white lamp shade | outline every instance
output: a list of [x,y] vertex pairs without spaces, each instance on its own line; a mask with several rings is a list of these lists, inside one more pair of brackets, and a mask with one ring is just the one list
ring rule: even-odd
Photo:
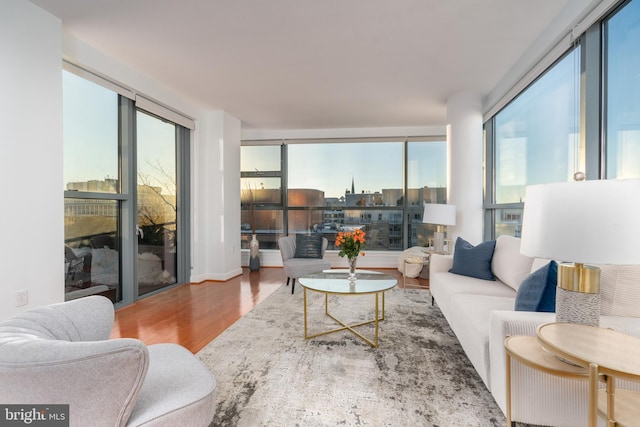
[[526,187],[522,230],[521,253],[528,256],[552,259],[557,261],[590,264],[640,264],[640,178],[627,180],[595,180],[537,185]]
[[442,225],[456,225],[456,209],[455,205],[441,204],[424,204],[423,223]]

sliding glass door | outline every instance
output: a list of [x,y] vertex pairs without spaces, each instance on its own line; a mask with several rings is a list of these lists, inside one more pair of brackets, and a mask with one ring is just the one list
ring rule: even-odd
[[109,297],[115,303],[123,299],[121,263],[121,232],[120,209],[128,197],[121,190],[119,162],[120,141],[117,93],[66,71],[63,75],[64,91],[64,179],[65,189],[64,214],[65,294],[67,300],[97,294]]
[[130,304],[140,297],[189,280],[188,223],[189,147],[190,132],[187,128],[136,107],[135,96],[124,95],[111,85],[85,78],[64,70],[64,162],[65,204],[65,298],[69,300],[90,295],[103,295],[120,305]]
[[176,169],[176,125],[159,119],[138,109],[136,117],[137,143],[137,235],[138,253],[137,257],[138,295],[142,295],[176,283],[177,271],[177,248],[176,244],[177,230],[177,213],[178,207]]

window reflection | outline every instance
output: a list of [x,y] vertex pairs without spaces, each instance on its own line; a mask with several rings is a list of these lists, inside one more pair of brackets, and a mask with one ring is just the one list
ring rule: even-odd
[[523,203],[525,189],[527,185],[566,181],[571,180],[574,172],[579,169],[579,115],[578,88],[579,63],[580,49],[574,49],[550,69],[499,113],[495,116],[495,203]]
[[76,191],[119,193],[118,178],[118,94],[69,72],[63,70],[63,81],[64,95],[63,99],[64,141],[64,182],[67,190]]
[[501,235],[507,235],[517,237],[521,237],[522,219],[523,209],[513,208],[515,209],[497,209],[495,212],[496,217],[495,222],[495,236],[496,238]]
[[424,203],[446,203],[446,175],[447,171],[446,146],[446,141],[415,141],[407,143],[407,205],[408,247],[429,245],[428,239],[433,237],[437,226],[422,223],[423,209]]
[[[278,249],[277,243],[277,239],[283,236],[283,211],[272,209],[256,209],[253,214],[253,218],[251,218],[251,211],[247,209],[241,211],[241,249],[248,249],[251,235],[254,231],[260,243],[260,249]],[[255,228],[252,232],[251,224],[255,224]]]
[[403,238],[402,228],[403,224],[402,210],[368,210],[346,209],[316,210],[292,210],[288,212],[289,222],[289,234],[304,233],[319,233],[328,239],[329,243],[328,249],[335,249],[335,239],[339,231],[351,231],[359,228],[367,233],[367,250],[401,250]]
[[178,207],[176,169],[176,125],[159,119],[138,110],[137,115],[137,184],[138,276],[138,294],[143,295],[173,284],[177,283],[177,230],[176,226]]
[[95,294],[107,296],[114,302],[119,301],[121,297],[120,282],[120,236],[118,224],[118,202],[113,200],[85,199],[65,198],[65,223],[64,227],[65,239],[64,245],[65,259],[65,296],[67,300]]

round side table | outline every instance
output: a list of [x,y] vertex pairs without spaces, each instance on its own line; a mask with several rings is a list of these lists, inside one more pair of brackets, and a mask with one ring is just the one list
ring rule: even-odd
[[589,381],[589,373],[588,369],[563,362],[554,355],[543,348],[542,344],[538,338],[534,336],[511,336],[505,339],[506,361],[506,410],[507,426],[512,426],[511,405],[512,398],[511,385],[511,358],[533,369],[560,377]]

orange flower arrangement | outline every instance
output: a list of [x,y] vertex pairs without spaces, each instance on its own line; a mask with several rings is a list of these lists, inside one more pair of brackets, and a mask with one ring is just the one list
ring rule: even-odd
[[342,257],[346,256],[350,259],[357,257],[360,253],[363,257],[366,253],[360,251],[365,248],[365,239],[366,233],[361,230],[357,229],[352,232],[339,232],[335,241],[335,246],[340,248],[339,256]]

